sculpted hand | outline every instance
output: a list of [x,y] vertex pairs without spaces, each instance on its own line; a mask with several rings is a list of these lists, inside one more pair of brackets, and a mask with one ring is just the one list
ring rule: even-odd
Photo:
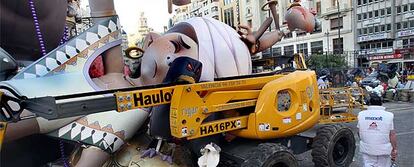
[[[256,39],[252,30],[249,26],[243,25],[239,25],[238,27],[238,31],[237,31],[240,36],[241,36],[241,40],[247,44],[249,48],[251,53],[256,53],[257,49],[256,43],[257,43]],[[241,31],[244,29],[246,31]]]
[[397,149],[393,149],[391,153],[391,158],[394,162],[396,160],[397,156],[398,152],[397,154]]

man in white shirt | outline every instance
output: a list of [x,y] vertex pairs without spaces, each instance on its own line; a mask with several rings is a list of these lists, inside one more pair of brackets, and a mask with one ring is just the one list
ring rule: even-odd
[[393,120],[394,116],[393,113],[385,111],[385,107],[382,107],[382,98],[372,93],[370,100],[370,105],[367,110],[361,111],[358,115],[358,127],[360,139],[360,151],[362,154],[363,161],[364,163],[364,167],[391,167],[391,160],[395,160],[397,156],[397,143],[396,134],[394,129]]
[[318,85],[318,88],[321,89],[327,89],[328,87],[328,83],[329,82],[325,81],[326,76],[323,76],[319,77],[317,81]]

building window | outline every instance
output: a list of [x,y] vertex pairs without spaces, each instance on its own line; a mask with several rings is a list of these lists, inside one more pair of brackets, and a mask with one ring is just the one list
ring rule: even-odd
[[388,48],[388,42],[382,42],[382,47],[384,48]]
[[367,13],[363,13],[363,19],[367,19]]
[[302,36],[306,35],[306,32],[304,31],[296,31],[296,36]]
[[393,41],[389,41],[388,44],[389,47],[393,47]]
[[387,31],[391,31],[391,24],[387,24]]
[[373,17],[373,15],[372,11],[368,13],[368,17],[371,18]]
[[270,48],[263,50],[262,53],[263,57],[271,57],[270,50]]
[[368,29],[370,34],[373,33],[373,27],[369,27]]
[[414,3],[411,3],[410,6],[410,10],[413,11],[414,11]]
[[[321,13],[321,2],[316,2],[316,9],[317,15],[320,15]],[[414,11],[414,8],[413,9]]]
[[294,54],[294,46],[292,45],[288,45],[290,46],[285,46],[284,49],[284,55],[290,56]]
[[273,54],[274,56],[278,56],[282,55],[281,47],[275,47],[277,48],[272,48]]
[[332,19],[330,20],[331,22],[331,30],[334,30],[339,28],[343,28],[343,20],[342,22],[343,18],[341,17],[339,18]]
[[392,11],[391,13],[391,7],[388,7],[387,10],[387,14],[390,15],[391,15]]
[[357,1],[359,6],[360,5],[362,4],[361,1],[363,0],[359,0]]
[[338,2],[338,0],[331,0],[332,6],[336,7]]
[[247,8],[247,15],[250,15],[251,13],[251,9],[249,8]]
[[381,16],[384,16],[385,14],[385,9],[380,9],[381,13]]
[[403,48],[407,48],[409,45],[409,40],[407,39],[403,39]]
[[301,53],[305,55],[308,55],[308,52],[307,43],[301,43],[303,44],[298,44],[297,47],[297,53]]
[[249,20],[247,20],[248,25],[251,29],[252,27],[252,20],[250,18]]
[[403,29],[407,29],[408,27],[408,22],[404,22],[402,23],[403,25]]
[[379,27],[377,26],[374,27],[374,32],[377,33],[379,32]]
[[317,41],[315,42],[311,42],[311,53],[314,54],[322,54],[323,52],[323,41]]
[[232,0],[224,0],[224,5],[228,5],[228,4],[232,3]]
[[284,38],[292,38],[292,33],[287,33]]
[[362,19],[361,14],[359,14],[357,15],[358,21]]
[[318,28],[314,29],[315,30],[310,33],[311,34],[313,34],[322,32],[322,23]]
[[374,16],[377,17],[379,16],[379,11],[377,10],[374,11]]
[[404,5],[403,8],[403,12],[408,12],[408,5]]
[[363,28],[363,34],[368,34],[368,32],[367,28]]
[[397,14],[400,14],[401,12],[401,6],[397,6],[396,9]]
[[396,23],[396,29],[399,30],[401,29],[401,23]]
[[225,10],[224,11],[224,23],[230,26],[230,27],[234,27],[234,21],[233,12],[233,8],[231,8],[233,7],[229,8]]
[[414,20],[410,20],[410,27],[414,27]]
[[361,44],[360,47],[361,50],[365,50],[366,49],[366,45],[365,44]]
[[385,32],[386,30],[385,29],[385,25],[381,25],[381,32]]
[[333,48],[334,54],[342,54],[343,52],[343,38],[335,38],[337,39],[333,39]]

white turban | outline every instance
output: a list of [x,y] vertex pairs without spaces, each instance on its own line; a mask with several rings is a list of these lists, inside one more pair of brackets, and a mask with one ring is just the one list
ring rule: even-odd
[[241,41],[240,36],[236,31],[229,26],[213,18],[207,18],[197,17],[184,21],[193,26],[196,33],[199,46],[199,60],[203,66],[202,70],[201,81],[212,81],[216,78],[228,77],[230,76],[247,75],[251,74],[252,69],[251,56],[247,46]]

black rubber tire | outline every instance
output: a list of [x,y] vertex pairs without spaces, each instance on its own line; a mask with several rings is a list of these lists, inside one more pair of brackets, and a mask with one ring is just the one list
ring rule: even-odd
[[298,167],[298,163],[294,155],[284,146],[280,144],[272,143],[262,143],[250,151],[251,152],[247,155],[247,159],[240,165],[243,167]]
[[351,129],[345,125],[339,124],[332,124],[330,125],[326,125],[318,129],[316,136],[313,141],[312,146],[312,153],[311,153],[315,167],[347,167],[352,163],[355,152],[355,140],[354,135]]

